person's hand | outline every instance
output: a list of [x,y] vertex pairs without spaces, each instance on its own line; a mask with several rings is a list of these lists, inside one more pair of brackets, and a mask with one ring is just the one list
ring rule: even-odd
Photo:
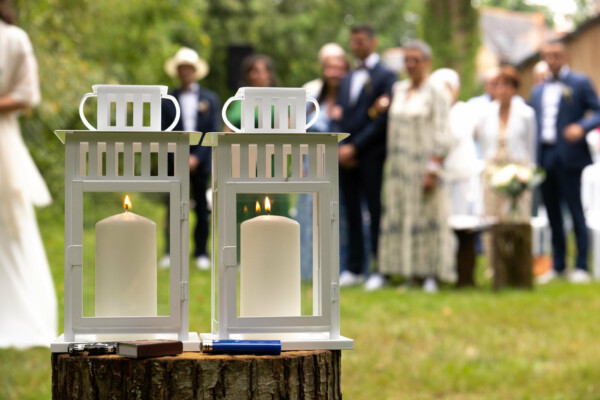
[[389,108],[390,104],[390,96],[387,94],[383,94],[374,101],[373,107],[377,112],[378,114],[382,114],[386,112]]
[[338,121],[342,119],[343,113],[343,109],[340,105],[336,105],[329,108],[329,118],[332,120]]
[[189,166],[190,172],[194,172],[198,166],[199,165],[199,161],[198,157],[194,155],[190,155],[189,158]]
[[356,152],[356,147],[352,144],[343,144],[338,149],[338,157],[340,166],[345,167],[343,168],[350,169],[355,167],[359,164],[355,158]]
[[383,94],[375,100],[371,107],[368,110],[368,114],[371,119],[375,119],[378,116],[384,113],[389,109],[390,103],[390,96],[387,94]]
[[437,186],[437,178],[435,174],[431,173],[426,173],[423,178],[422,183],[423,192],[427,194],[433,192]]
[[583,137],[585,133],[581,125],[577,124],[578,123],[574,123],[569,125],[564,129],[563,134],[566,140],[571,143],[575,142],[579,140]]

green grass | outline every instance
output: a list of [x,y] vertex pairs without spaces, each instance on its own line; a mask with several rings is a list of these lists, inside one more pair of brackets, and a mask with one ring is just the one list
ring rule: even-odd
[[[388,288],[374,293],[367,293],[359,288],[343,289],[341,293],[342,335],[355,339],[355,350],[342,352],[342,390],[345,399],[463,399],[494,399],[541,400],[600,399],[600,285],[575,286],[564,282],[557,282],[529,291],[506,290],[494,293],[481,272],[484,266],[480,259],[479,288],[466,290],[443,288],[438,294],[428,295],[417,289]],[[51,395],[50,353],[48,349],[36,348],[24,351],[0,349],[0,399],[49,399]],[[63,281],[63,224],[61,212],[51,208],[39,212],[41,228],[59,298],[62,333]],[[191,331],[206,332],[210,330],[210,273],[190,268],[190,327]]]
[[487,288],[463,291],[445,290],[438,294],[429,296],[417,290],[404,291],[391,288],[375,293],[364,293],[359,288],[342,292],[342,309],[343,333],[355,339],[356,350],[343,353],[342,383],[345,397],[352,399],[600,399],[600,345],[600,325],[596,316],[600,310],[600,299],[597,285],[577,287],[562,283],[555,283],[531,292],[513,291],[494,293]]

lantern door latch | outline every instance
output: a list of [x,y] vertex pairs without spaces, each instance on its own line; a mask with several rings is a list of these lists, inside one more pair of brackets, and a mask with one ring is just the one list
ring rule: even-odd
[[338,203],[334,201],[330,202],[330,217],[331,221],[338,221],[339,211]]
[[227,267],[233,267],[237,266],[237,250],[236,246],[224,246],[222,249],[222,254],[223,264]]
[[66,255],[68,264],[72,266],[82,266],[83,264],[83,246],[81,245],[71,245],[67,246],[67,253]]
[[188,300],[189,297],[188,296],[189,291],[188,290],[188,282],[186,281],[182,281],[180,282],[181,296],[181,300],[183,301]]
[[186,201],[182,201],[180,204],[181,207],[180,208],[181,211],[180,218],[183,222],[184,221],[188,220],[189,216],[189,209],[188,202]]
[[331,288],[331,302],[334,303],[338,303],[339,301],[339,285],[336,283],[332,283]]

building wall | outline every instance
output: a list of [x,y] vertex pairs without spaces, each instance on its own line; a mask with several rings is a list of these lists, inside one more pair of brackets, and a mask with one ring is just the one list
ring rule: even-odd
[[572,69],[581,73],[588,75],[592,80],[596,89],[600,89],[600,22],[597,22],[567,43],[571,60],[570,63]]

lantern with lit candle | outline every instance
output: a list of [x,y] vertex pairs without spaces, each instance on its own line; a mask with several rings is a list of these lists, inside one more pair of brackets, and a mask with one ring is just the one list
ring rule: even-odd
[[[145,87],[116,85],[105,88],[114,91],[98,97],[98,119],[109,124],[114,118],[100,113],[116,110],[116,125],[103,130],[77,130],[55,131],[65,146],[65,238],[64,333],[51,344],[52,352],[66,352],[70,343],[166,338],[184,341],[184,351],[199,351],[199,336],[189,331],[188,315],[189,233],[188,223],[189,209],[189,145],[198,143],[200,135],[194,132],[174,132],[153,130],[161,124],[152,106],[152,126],[142,126],[145,120],[143,103],[160,104],[160,97],[166,93],[166,86],[156,90]],[[170,264],[166,312],[157,313],[157,226],[151,215],[144,215],[142,204],[148,196],[169,197],[169,230]],[[95,196],[104,201],[102,209],[112,209],[110,213],[95,219],[93,210],[84,209],[85,196]],[[95,233],[92,241],[84,233],[84,223],[87,219],[95,222],[88,230]],[[84,299],[94,298],[91,316],[84,310]],[[123,205],[112,201],[117,194],[130,194]],[[126,119],[127,105],[133,103],[133,115]],[[84,277],[91,276],[95,285],[84,285]],[[90,261],[83,254],[94,254]],[[107,101],[116,103],[115,107],[104,103]],[[169,168],[169,159],[173,160],[173,168]]]
[[[222,112],[226,123],[225,109],[232,100],[242,100],[242,131],[228,124],[235,132],[208,133],[203,145],[212,146],[213,176],[213,213],[212,332],[200,334],[203,339],[281,339],[283,350],[319,349],[353,349],[353,340],[340,335],[339,304],[338,143],[346,134],[306,132],[306,101],[317,102],[307,97],[305,89],[273,88],[242,88],[235,97],[226,102]],[[286,214],[289,207],[286,198],[310,196],[313,205],[310,217],[313,247],[312,258],[312,281],[307,284],[300,281],[300,225]],[[302,293],[309,293],[308,305],[313,307],[303,307]]]

